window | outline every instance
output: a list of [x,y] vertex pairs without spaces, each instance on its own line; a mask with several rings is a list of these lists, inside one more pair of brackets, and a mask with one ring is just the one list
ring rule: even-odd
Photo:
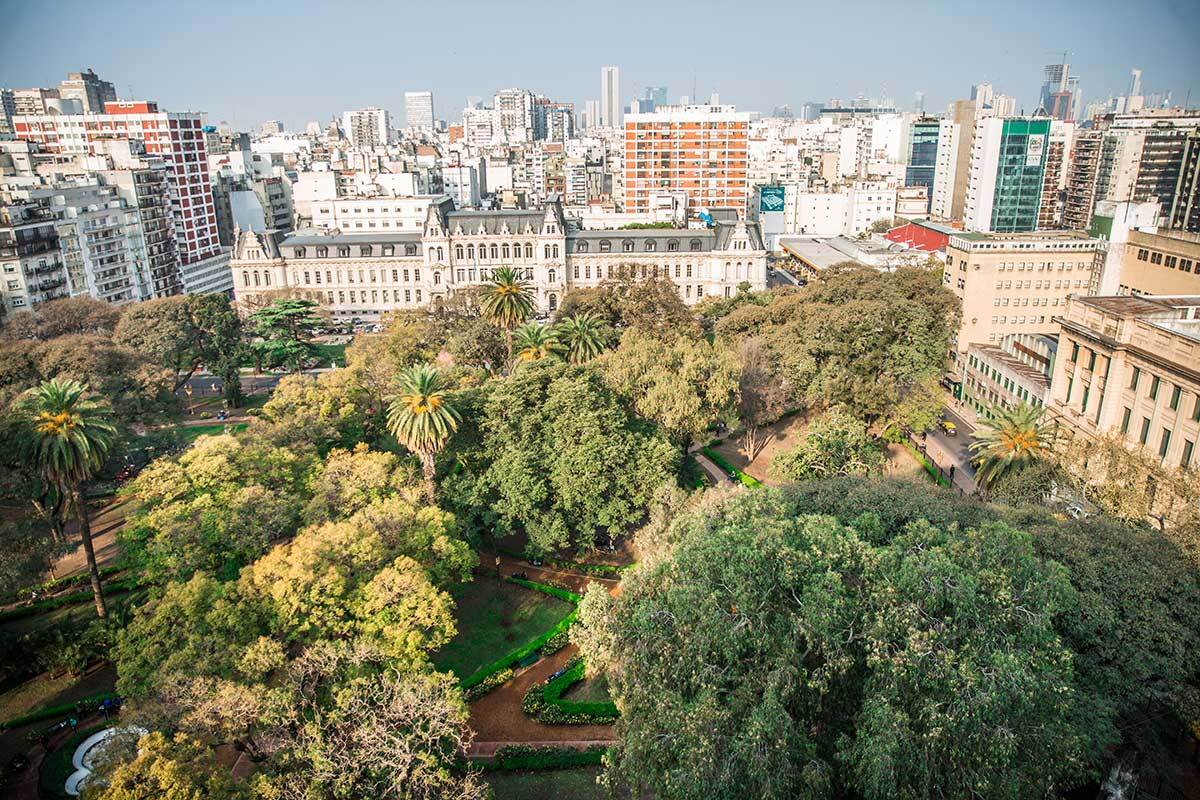
[[1094,371],[1095,369],[1096,358],[1096,354],[1094,350],[1089,350],[1089,357],[1087,370]]
[[1181,400],[1182,388],[1176,384],[1172,391],[1170,403],[1170,409],[1174,411],[1178,409]]
[[462,245],[455,245],[455,257],[460,260],[464,258],[464,251]]
[[551,248],[549,244],[544,245],[544,259],[549,260],[551,257]]
[[1191,417],[1193,421],[1200,421],[1200,394],[1198,394],[1195,400]]
[[679,240],[669,240],[667,248],[668,252],[675,252],[679,250]]
[[1080,347],[1080,345],[1076,342],[1072,342],[1072,348],[1071,355],[1070,359],[1072,363],[1077,363]]
[[556,259],[559,258],[559,246],[556,244],[552,246],[552,258]]
[[548,307],[551,312],[557,310],[558,305],[557,296],[556,294],[550,294],[548,297]]
[[316,256],[319,258],[323,258],[328,256],[328,248],[323,246],[316,248]]
[[[440,272],[434,272],[433,275],[434,280],[433,281],[434,285],[440,285]],[[418,290],[418,300],[419,298],[420,290]]]
[[1144,249],[1139,249],[1137,255],[1137,259],[1141,261],[1148,261],[1148,250]]
[[533,245],[530,243],[526,243],[524,249],[524,253],[525,259],[533,260]]
[[350,256],[350,250],[349,246],[338,246],[338,256],[341,257],[346,258]]
[[1151,252],[1150,263],[1153,264],[1158,265],[1162,263],[1163,258],[1163,254],[1159,252]]
[[[418,282],[421,280],[420,275],[420,269],[414,269],[413,272],[414,277],[414,281]],[[439,273],[434,272],[435,278]]]
[[1191,462],[1194,450],[1194,442],[1190,440],[1184,440],[1184,444],[1180,464],[1182,467],[1186,468],[1190,467]]
[[694,240],[690,240],[690,251],[701,251],[701,244],[700,240],[692,239]]
[[548,282],[552,284],[556,282],[556,271],[552,269],[548,271]]
[[575,248],[576,252],[581,253],[588,252],[588,242],[577,242]]
[[502,258],[506,260],[510,258],[510,249],[508,243],[504,243],[501,247]]
[[360,257],[368,257],[372,256],[373,248],[369,245],[363,245],[359,247],[360,251]]
[[1142,421],[1141,430],[1139,436],[1139,443],[1143,445],[1147,444],[1150,427],[1150,419],[1144,417]]
[[1129,386],[1130,389],[1136,391],[1138,387],[1140,379],[1140,368],[1134,366],[1132,373],[1131,380]]
[[1164,459],[1169,449],[1172,432],[1171,430],[1164,427],[1161,434],[1159,450],[1159,457]]
[[406,256],[414,256],[418,255],[418,249],[416,243],[406,243],[404,251]]
[[656,249],[656,241],[652,239],[648,239],[645,243],[644,248],[646,252],[655,251]]
[[602,240],[600,243],[600,252],[604,253],[611,252],[611,242],[607,240]]
[[622,248],[624,252],[632,252],[634,249],[634,244],[633,240],[627,239],[622,242]]
[[295,258],[305,258],[306,249],[302,247],[299,247],[294,249],[293,253]]
[[474,260],[475,256],[475,246],[472,244],[468,244],[466,250],[467,260]]
[[1149,398],[1153,400],[1157,399],[1159,388],[1161,382],[1159,376],[1153,376],[1151,386],[1149,393]]

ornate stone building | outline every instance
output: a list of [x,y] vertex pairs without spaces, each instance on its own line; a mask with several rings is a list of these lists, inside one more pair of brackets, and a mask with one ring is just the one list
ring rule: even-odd
[[539,312],[554,313],[568,289],[593,286],[624,271],[637,277],[661,276],[674,281],[684,302],[691,304],[710,296],[731,296],[743,282],[758,291],[766,287],[767,255],[757,223],[719,221],[704,229],[583,230],[565,217],[558,201],[548,201],[541,210],[456,211],[449,199],[430,206],[422,233],[259,232],[239,231],[231,263],[236,299],[251,303],[257,295],[284,288],[319,294],[336,320],[376,321],[389,311],[434,305],[456,290],[485,283],[497,267],[512,267],[531,283]]

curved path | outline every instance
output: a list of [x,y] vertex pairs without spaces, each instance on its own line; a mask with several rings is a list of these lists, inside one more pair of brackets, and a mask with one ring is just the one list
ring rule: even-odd
[[[523,713],[522,702],[526,692],[533,684],[544,682],[547,677],[564,666],[577,654],[578,648],[572,644],[526,668],[518,670],[511,680],[470,704],[470,726],[477,736],[467,753],[469,757],[480,758],[493,755],[498,747],[510,744],[577,747],[581,749],[594,744],[603,744],[614,740],[612,725],[545,725]],[[614,594],[620,585],[617,579],[591,577],[549,568],[534,567],[526,562],[501,555],[501,572],[505,577],[515,572],[525,572],[531,580],[562,585],[582,594],[591,582],[601,583]]]

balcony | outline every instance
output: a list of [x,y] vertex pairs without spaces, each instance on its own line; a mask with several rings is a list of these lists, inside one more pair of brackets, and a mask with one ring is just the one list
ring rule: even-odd
[[58,238],[41,238],[34,240],[27,240],[23,242],[6,241],[0,244],[0,257],[10,258],[32,256],[51,252],[57,249]]

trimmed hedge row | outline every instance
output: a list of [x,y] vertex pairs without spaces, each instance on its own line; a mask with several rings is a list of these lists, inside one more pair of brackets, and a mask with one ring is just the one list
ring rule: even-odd
[[541,770],[600,765],[608,748],[603,746],[592,746],[585,750],[561,747],[546,746],[508,745],[498,749],[490,762],[485,763],[485,769],[498,770]]
[[[86,584],[91,580],[88,571],[47,581],[37,586],[10,593],[3,602],[13,602],[28,596],[31,591],[35,590],[41,593],[48,593],[72,586]],[[121,571],[123,567],[112,565],[98,569],[102,579]]]
[[702,452],[719,467],[732,476],[739,482],[747,487],[754,488],[762,486],[761,481],[747,474],[741,470],[733,466],[714,450],[711,445],[702,448]]
[[582,658],[576,657],[569,662],[562,674],[543,684],[536,684],[530,687],[523,699],[522,708],[525,713],[546,724],[607,724],[615,721],[620,716],[613,701],[572,701],[562,699],[562,695],[573,685],[585,677],[585,666]]
[[550,656],[565,647],[570,643],[569,628],[556,634],[539,649],[539,654],[543,657]]
[[0,730],[12,728],[73,713],[82,713],[90,708],[92,710],[106,699],[117,699],[117,694],[106,692],[85,697],[73,702],[45,707],[0,723]]
[[[537,653],[543,646],[557,635],[566,631],[577,618],[578,611],[575,607],[568,614],[549,630],[502,657],[482,667],[462,681],[460,685],[465,690],[469,690],[484,683],[494,674],[506,670],[510,670],[521,661]],[[565,600],[573,605],[577,604],[580,598],[577,594],[561,588],[519,578],[509,577],[506,581]]]
[[[33,616],[60,608],[65,606],[83,603],[93,599],[93,592],[89,589],[39,601],[0,612],[0,622],[6,622]],[[106,595],[110,592],[120,592],[129,591],[139,587],[137,579],[130,578],[122,581],[117,581],[105,584]]]
[[512,669],[508,668],[493,673],[487,676],[483,681],[476,685],[466,689],[464,692],[465,699],[469,702],[477,699],[487,694],[512,678],[514,673]]

